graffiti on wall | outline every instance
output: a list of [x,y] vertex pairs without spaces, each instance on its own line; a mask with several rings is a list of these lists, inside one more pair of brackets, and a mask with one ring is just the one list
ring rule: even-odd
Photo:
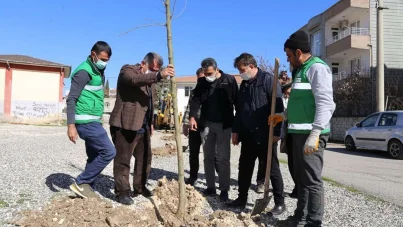
[[61,113],[59,109],[59,105],[60,106],[58,102],[49,102],[27,101],[14,101],[12,104],[11,115],[15,117],[28,118],[37,118],[54,117]]

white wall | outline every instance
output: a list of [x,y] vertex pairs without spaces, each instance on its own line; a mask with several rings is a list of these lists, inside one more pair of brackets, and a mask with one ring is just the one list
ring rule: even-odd
[[0,115],[4,114],[4,102],[5,86],[5,74],[6,72],[4,68],[0,68]]
[[179,115],[182,111],[182,115],[183,115],[186,109],[186,107],[188,103],[189,97],[186,97],[185,94],[185,87],[187,87],[189,86],[193,88],[197,85],[193,83],[194,84],[188,83],[190,84],[177,84],[177,91],[178,109],[178,113]]
[[12,75],[11,114],[14,118],[14,122],[20,120],[27,123],[35,121],[44,123],[50,121],[58,120],[61,116],[61,112],[63,108],[63,103],[59,101],[60,77],[60,73],[50,72],[31,71],[25,70],[14,69]]

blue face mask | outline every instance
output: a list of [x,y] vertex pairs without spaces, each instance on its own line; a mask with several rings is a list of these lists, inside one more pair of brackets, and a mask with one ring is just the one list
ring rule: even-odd
[[105,69],[105,68],[107,64],[108,63],[103,61],[99,59],[98,58],[99,57],[95,57],[97,58],[97,61],[98,62],[94,63],[98,69],[102,70]]

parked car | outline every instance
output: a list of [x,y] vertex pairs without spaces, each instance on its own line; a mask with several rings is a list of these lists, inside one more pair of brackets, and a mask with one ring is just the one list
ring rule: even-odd
[[396,159],[403,159],[403,111],[386,111],[382,112],[373,113],[360,122],[356,123],[356,125],[346,131],[344,140],[346,149],[351,151],[356,150],[357,147],[388,152],[389,156]]

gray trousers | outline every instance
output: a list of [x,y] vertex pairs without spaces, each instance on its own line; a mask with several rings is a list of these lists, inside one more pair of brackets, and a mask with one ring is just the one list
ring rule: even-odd
[[293,162],[294,172],[298,187],[298,198],[297,207],[294,216],[302,223],[309,223],[310,226],[321,226],[324,213],[324,191],[322,178],[323,160],[323,156],[328,138],[328,136],[320,136],[319,150],[309,155],[305,155],[303,150],[305,142],[309,135],[307,134],[292,134],[292,152],[294,163]]
[[231,128],[223,129],[223,123],[218,123],[206,121],[204,130],[201,133],[202,142],[203,148],[204,160],[205,178],[206,176],[207,187],[213,189],[215,188],[215,158],[217,154],[217,165],[219,169],[219,189],[222,191],[228,191],[230,184],[230,150],[231,134],[232,130]]

